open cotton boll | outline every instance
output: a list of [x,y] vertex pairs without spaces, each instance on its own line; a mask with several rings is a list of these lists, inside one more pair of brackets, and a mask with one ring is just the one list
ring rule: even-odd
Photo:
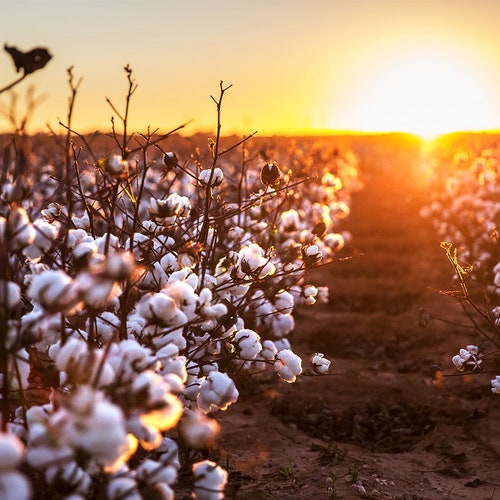
[[[29,218],[28,214],[24,208],[17,206],[13,206],[8,215],[8,219],[2,218],[2,222],[0,225],[0,243],[7,243],[7,247],[13,252],[15,252],[23,249],[32,243],[36,237],[36,231]],[[4,241],[6,234],[8,237],[8,241]],[[7,230],[6,232],[5,224],[7,224]]]
[[31,488],[30,484],[25,476],[19,472],[15,471],[5,471],[0,474],[0,498],[3,500],[29,500],[31,497]]
[[174,317],[177,311],[177,305],[175,300],[169,295],[159,292],[161,293],[149,293],[143,296],[136,306],[136,312],[144,318],[150,323],[154,323],[160,325],[167,325]]
[[120,408],[106,400],[103,393],[95,390],[89,386],[81,386],[70,396],[68,409],[63,408],[57,412],[69,412],[69,416],[64,419],[65,423],[59,429],[63,441],[78,449],[82,449],[107,470],[111,472],[118,469],[135,451],[137,444],[129,438],[126,432],[124,416]]
[[24,451],[24,445],[19,438],[12,434],[0,432],[0,473],[9,470],[17,468],[21,462]]
[[32,300],[40,305],[46,310],[50,312],[62,312],[69,313],[77,307],[80,302],[79,289],[75,281],[62,270],[47,270],[33,277],[27,293]]
[[329,372],[331,361],[325,358],[323,353],[315,353],[310,356],[310,365],[312,369],[315,373],[322,374],[326,374]]
[[204,413],[198,410],[195,410],[186,414],[181,421],[180,431],[183,441],[189,446],[195,449],[205,449],[213,447],[220,432],[220,425],[215,419],[207,417]]
[[9,281],[0,280],[0,304],[4,305],[8,310],[12,309],[20,302],[21,298],[21,291],[19,285],[13,282]]
[[138,485],[136,479],[129,476],[118,475],[115,477],[111,477],[106,487],[106,497],[110,500],[143,500],[143,496],[139,492]]
[[255,359],[262,350],[262,346],[260,342],[260,337],[255,331],[248,329],[242,329],[236,333],[233,342],[233,344],[238,348],[240,357],[244,360],[251,360]]
[[173,484],[177,478],[177,469],[172,466],[166,466],[158,461],[147,458],[136,468],[136,478],[140,481],[150,484],[159,483],[165,483],[169,485]]
[[284,380],[289,383],[295,382],[296,378],[302,371],[302,365],[301,358],[294,353],[289,349],[285,349],[278,352],[274,365],[274,369],[280,377]]
[[52,465],[47,468],[45,472],[45,476],[47,483],[59,489],[63,488],[72,492],[72,495],[77,496],[87,494],[91,486],[92,480],[89,474],[81,468],[75,463],[75,462],[71,462],[67,464],[57,465]]
[[292,294],[287,291],[283,290],[275,294],[274,303],[275,307],[277,311],[283,314],[289,314],[293,312],[294,304],[294,298]]
[[54,223],[50,223],[43,219],[38,219],[34,221],[33,226],[35,230],[35,237],[32,243],[31,243],[23,249],[23,252],[26,257],[32,261],[38,261],[43,254],[49,250],[58,234],[59,226]]
[[194,484],[194,492],[196,500],[220,500],[224,498],[224,489],[227,483],[228,473],[214,462],[207,460],[206,460],[193,464]]
[[206,186],[215,187],[221,184],[224,178],[223,172],[220,168],[216,167],[215,169],[205,169],[200,172],[198,178],[198,182],[200,186]]
[[227,374],[215,371],[208,374],[208,376],[202,381],[197,399],[198,406],[204,411],[208,413],[219,409],[224,410],[231,404],[237,401],[239,393],[235,386],[234,382]]

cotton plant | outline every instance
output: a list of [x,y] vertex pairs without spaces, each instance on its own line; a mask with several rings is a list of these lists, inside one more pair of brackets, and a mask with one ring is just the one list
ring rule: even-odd
[[[290,336],[295,326],[294,309],[328,301],[328,289],[308,282],[308,269],[330,262],[351,238],[339,223],[349,213],[350,193],[360,186],[354,157],[332,151],[313,160],[322,149],[318,146],[310,154],[291,147],[278,160],[257,160],[244,149],[243,166],[231,147],[223,151],[219,137],[192,152],[190,141],[175,151],[164,149],[164,143],[146,135],[137,135],[137,148],[128,136],[115,141],[116,152],[99,153],[84,141],[76,158],[65,157],[55,165],[31,166],[35,191],[30,194],[29,183],[15,180],[17,167],[7,166],[0,201],[0,255],[7,271],[0,281],[0,310],[6,333],[2,346],[9,360],[0,380],[11,396],[2,402],[0,444],[0,489],[7,499],[29,497],[31,472],[49,493],[79,498],[95,494],[109,498],[173,498],[185,447],[200,453],[215,446],[220,430],[217,415],[238,402],[240,384],[249,376],[293,382],[303,373],[320,376],[330,372],[330,363],[321,352],[312,354],[307,367],[293,349]],[[196,498],[223,498],[228,472],[206,459],[193,465],[193,487]]]
[[[440,188],[435,191],[433,201],[421,209],[421,215],[431,220],[439,236],[443,239],[442,246],[455,274],[454,279],[460,287],[460,292],[452,292],[471,313],[481,317],[481,327],[476,320],[477,330],[485,340],[485,346],[470,344],[451,357],[452,364],[459,373],[479,374],[491,360],[498,357],[500,326],[498,319],[500,280],[500,251],[498,229],[500,218],[499,185],[500,173],[499,167],[500,151],[492,149],[486,149],[477,154],[455,154],[451,170],[441,166],[445,174],[443,179],[435,178]],[[486,306],[478,306],[470,290],[477,290],[489,298]],[[493,393],[497,393],[497,377],[490,382]]]

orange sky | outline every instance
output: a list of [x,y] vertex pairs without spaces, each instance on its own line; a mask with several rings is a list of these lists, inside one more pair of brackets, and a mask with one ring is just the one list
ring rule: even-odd
[[[0,0],[0,31],[4,41],[25,50],[37,45],[47,46],[55,57],[45,69],[29,77],[17,89],[21,105],[30,84],[44,97],[36,109],[28,130],[45,130],[47,122],[56,130],[59,117],[64,120],[69,92],[66,79],[66,68],[74,66],[74,74],[82,79],[73,122],[76,130],[109,129],[111,110],[104,100],[108,96],[121,110],[127,85],[123,70],[124,64],[130,64],[139,87],[133,98],[130,120],[131,129],[144,132],[148,126],[166,131],[192,119],[185,133],[215,129],[215,107],[209,96],[217,94],[220,80],[232,85],[223,108],[223,133],[250,133],[257,129],[260,135],[312,133],[326,129],[366,131],[408,131],[428,135],[455,130],[500,129],[500,1],[308,0],[229,0],[223,1],[129,0],[86,1],[74,0]],[[17,77],[10,57],[2,51],[0,68],[3,84]],[[0,101],[4,109],[9,105],[9,97],[3,94]],[[0,116],[0,128],[7,129],[8,121]]]

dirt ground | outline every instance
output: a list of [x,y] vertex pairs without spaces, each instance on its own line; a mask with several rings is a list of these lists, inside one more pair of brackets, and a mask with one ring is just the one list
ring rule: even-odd
[[[365,188],[354,196],[352,213],[346,224],[354,238],[350,253],[353,258],[316,271],[310,277],[313,282],[331,286],[330,304],[299,310],[291,345],[306,359],[311,352],[320,351],[334,361],[333,375],[322,377],[302,377],[294,384],[272,382],[240,388],[240,401],[216,416],[222,423],[222,434],[212,456],[230,471],[226,497],[237,499],[326,499],[385,498],[406,500],[429,499],[500,499],[500,399],[489,391],[490,373],[468,378],[449,376],[436,385],[429,375],[431,366],[439,363],[452,375],[451,356],[475,339],[455,299],[430,289],[453,289],[452,272],[439,245],[439,240],[428,223],[418,216],[419,207],[429,199],[429,191],[419,179],[416,151],[406,151],[400,158],[413,157],[413,164],[397,164],[397,173],[382,153],[361,166]],[[431,315],[452,321],[460,326],[432,319],[426,328],[419,326],[419,314],[422,307]]]

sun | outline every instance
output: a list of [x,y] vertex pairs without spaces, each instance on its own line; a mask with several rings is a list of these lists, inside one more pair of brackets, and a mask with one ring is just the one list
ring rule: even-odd
[[480,72],[460,55],[449,51],[441,51],[431,48],[416,48],[382,60],[372,68],[363,88],[363,95],[356,107],[357,118],[361,129],[375,131],[398,131],[414,133],[425,138],[431,138],[441,134],[456,131],[485,130],[492,121],[491,112],[492,107],[488,97],[487,84],[482,80]]

